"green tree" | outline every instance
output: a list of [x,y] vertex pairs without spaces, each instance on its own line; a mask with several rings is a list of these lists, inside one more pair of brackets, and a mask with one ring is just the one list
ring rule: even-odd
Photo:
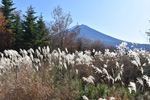
[[34,48],[35,43],[34,43],[36,39],[37,35],[37,31],[38,33],[37,28],[37,23],[36,22],[37,16],[35,16],[33,15],[37,12],[35,12],[33,7],[31,5],[27,10],[26,14],[28,15],[23,15],[25,20],[22,22],[23,28],[23,44],[25,49]]
[[27,15],[24,15],[25,20],[24,20],[22,24],[23,26],[23,45],[25,49],[27,49],[31,48],[35,49],[39,46],[44,46],[48,44],[46,41],[47,41],[51,38],[47,37],[47,31],[45,27],[45,22],[44,24],[43,18],[41,15],[38,20],[39,21],[35,21],[37,20],[37,16],[35,16],[33,15],[37,12],[35,12],[33,7],[31,5],[27,10]]
[[37,22],[37,29],[38,33],[36,39],[36,47],[40,46],[44,46],[49,45],[48,43],[51,38],[50,37],[48,34],[48,29],[47,29],[44,21],[43,18],[42,14],[41,14]]
[[23,48],[22,41],[23,43],[23,30],[21,20],[21,16],[20,18],[21,11],[15,11],[14,14],[14,21],[13,25],[14,27],[13,31],[15,39],[16,39],[15,42],[15,49],[18,50],[21,48]]
[[17,8],[13,8],[13,6],[14,4],[12,0],[2,0],[2,5],[1,10],[3,11],[3,15],[4,15],[6,20],[10,20],[9,21],[6,26],[7,31],[8,29],[12,29],[13,27],[13,22],[14,16],[12,12],[13,11]]

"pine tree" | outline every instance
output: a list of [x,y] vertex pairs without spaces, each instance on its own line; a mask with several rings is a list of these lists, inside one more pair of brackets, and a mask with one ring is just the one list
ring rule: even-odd
[[16,40],[15,41],[15,49],[18,50],[21,48],[23,48],[22,45],[23,39],[22,38],[23,32],[23,28],[22,27],[20,15],[21,11],[15,11],[14,14],[15,15],[14,19],[14,23],[13,24],[14,28],[13,33],[15,33],[14,36]]
[[14,21],[13,26],[15,27],[14,30],[15,35],[18,35],[22,33],[22,27],[20,15],[21,12],[19,11],[15,11],[14,14]]
[[41,14],[37,22],[37,28],[38,32],[37,36],[36,47],[40,46],[44,46],[49,45],[48,42],[51,38],[48,36],[48,29],[46,29],[46,26],[44,20],[43,22],[43,18],[42,14]]
[[38,20],[37,22],[36,20],[37,18],[38,17],[33,15],[37,12],[35,12],[33,7],[31,6],[30,6],[27,11],[27,13],[26,11],[27,15],[24,15],[25,20],[24,20],[22,24],[23,26],[23,42],[25,49],[27,49],[31,48],[35,49],[39,46],[43,46],[48,45],[48,42],[46,42],[50,40],[50,37],[47,36],[47,32],[48,33],[43,20],[43,16],[41,15]]
[[37,16],[35,16],[33,15],[37,12],[35,12],[33,7],[31,5],[27,10],[27,15],[23,15],[25,19],[22,24],[23,26],[23,42],[25,49],[34,48],[36,47],[34,47],[35,43],[34,43],[37,37],[37,23],[36,22]]
[[17,8],[14,8],[12,7],[14,4],[12,0],[2,0],[2,5],[1,10],[3,11],[3,15],[4,15],[6,20],[10,20],[9,21],[6,26],[6,29],[12,29],[13,27],[13,22],[14,16],[12,12]]

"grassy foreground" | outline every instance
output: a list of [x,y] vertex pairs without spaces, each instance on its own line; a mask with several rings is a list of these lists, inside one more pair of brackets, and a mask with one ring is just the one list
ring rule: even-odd
[[4,53],[0,53],[0,100],[149,100],[150,98],[150,54],[148,51],[135,49],[134,50],[130,50],[126,47],[127,43],[123,43],[119,45],[117,50],[113,52],[109,52],[109,49],[106,49],[104,54],[101,53],[101,51],[77,51],[73,53],[69,53],[66,48],[65,52],[60,50],[61,49],[50,51],[49,47],[39,48],[34,51],[33,49],[29,49],[28,51],[24,50],[20,50],[19,52],[12,50],[5,50]]

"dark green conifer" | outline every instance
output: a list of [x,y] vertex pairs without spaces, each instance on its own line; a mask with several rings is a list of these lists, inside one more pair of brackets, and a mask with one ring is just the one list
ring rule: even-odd
[[3,11],[3,15],[4,15],[6,20],[9,20],[8,24],[6,26],[7,31],[8,29],[12,29],[13,27],[14,14],[12,13],[16,8],[13,7],[14,4],[12,0],[2,0],[2,5],[1,10]]
[[41,14],[37,22],[37,29],[38,31],[36,44],[38,45],[36,46],[44,46],[49,45],[48,42],[51,38],[48,36],[48,29],[46,29],[46,26],[44,21],[43,18],[42,14]]
[[37,37],[37,31],[38,33],[37,28],[37,23],[36,22],[37,16],[35,16],[33,15],[37,12],[35,12],[33,7],[31,5],[27,10],[26,15],[23,15],[25,20],[22,22],[23,30],[23,41],[24,47],[25,49],[34,48],[35,43],[34,45],[34,43]]
[[49,36],[48,38],[47,35],[47,29],[45,27],[45,23],[44,23],[42,15],[39,18],[37,22],[36,20],[37,18],[38,17],[33,15],[37,12],[35,12],[33,7],[31,6],[30,6],[27,11],[27,13],[26,11],[27,15],[24,15],[25,20],[24,20],[22,24],[23,26],[23,42],[25,49],[27,49],[31,48],[35,49],[39,46],[44,46],[49,44],[46,41],[50,40]]
[[15,17],[13,25],[14,26],[13,33],[15,33],[14,36],[16,40],[15,41],[15,49],[18,50],[21,48],[23,48],[22,41],[23,43],[23,30],[21,22],[20,13],[22,12],[16,12],[15,15],[14,19]]

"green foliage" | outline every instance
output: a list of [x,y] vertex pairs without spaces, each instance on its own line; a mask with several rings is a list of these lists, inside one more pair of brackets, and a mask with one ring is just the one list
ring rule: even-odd
[[44,21],[43,18],[42,14],[41,14],[37,22],[37,29],[38,33],[36,37],[37,41],[36,42],[36,47],[40,46],[44,46],[49,45],[48,42],[51,38],[48,36],[48,29],[46,29],[46,26]]
[[6,26],[6,29],[11,29],[13,27],[13,23],[14,15],[12,12],[13,11],[17,8],[13,8],[14,3],[13,2],[12,0],[2,0],[2,7],[1,8],[3,12],[3,15],[6,17],[4,18],[9,20],[9,22]]
[[33,15],[37,12],[34,12],[34,9],[31,5],[27,10],[27,15],[24,15],[24,19],[25,19],[22,24],[23,26],[23,44],[25,48],[25,49],[34,48],[34,43],[36,39],[37,32],[36,28],[37,30],[37,25],[35,21],[36,21],[37,18],[38,17]]
[[24,15],[25,20],[24,20],[22,24],[23,26],[23,44],[25,48],[25,49],[34,48],[34,49],[38,47],[39,46],[44,46],[49,44],[45,42],[49,40],[50,40],[50,38],[45,36],[47,36],[47,31],[45,27],[45,22],[44,24],[43,18],[41,15],[39,19],[36,23],[37,16],[35,16],[33,15],[37,12],[35,12],[33,7],[31,5],[27,10],[27,15]]
[[97,84],[98,92],[98,94],[102,97],[107,97],[107,96],[108,90],[107,92],[108,88],[107,85],[103,84],[99,84],[101,83]]
[[84,94],[86,96],[90,99],[97,99],[101,97],[102,97],[106,98],[108,93],[107,89],[108,91],[108,86],[103,84],[99,84],[101,83],[97,84],[96,88],[94,85],[88,84],[84,85],[84,88],[81,89],[80,87],[80,97],[81,99]]
[[23,42],[22,44],[23,40],[23,37],[22,39],[23,35],[23,30],[21,22],[20,13],[16,13],[15,16],[14,23],[13,27],[14,25],[13,32],[15,36],[15,40],[16,38],[15,43],[15,49],[18,50],[21,48],[23,48],[23,44],[22,46]]

